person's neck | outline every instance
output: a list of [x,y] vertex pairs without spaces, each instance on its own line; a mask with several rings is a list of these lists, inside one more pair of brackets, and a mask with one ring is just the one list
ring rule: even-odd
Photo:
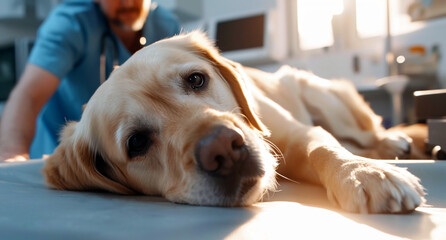
[[141,46],[139,42],[139,38],[141,37],[141,31],[136,31],[123,29],[119,27],[114,24],[110,24],[110,26],[112,30],[117,36],[131,54],[135,53],[136,51],[140,49]]

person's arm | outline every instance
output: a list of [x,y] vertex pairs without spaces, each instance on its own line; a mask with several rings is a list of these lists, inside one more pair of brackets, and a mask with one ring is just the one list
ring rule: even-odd
[[23,161],[29,159],[29,148],[35,133],[36,119],[41,109],[53,94],[56,90],[60,81],[58,77],[47,71],[35,65],[28,64],[20,80],[10,95],[2,114],[0,124],[0,162]]

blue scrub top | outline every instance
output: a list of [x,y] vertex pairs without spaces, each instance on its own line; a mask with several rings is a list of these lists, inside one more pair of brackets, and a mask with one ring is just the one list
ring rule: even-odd
[[[39,28],[37,37],[29,59],[29,63],[36,65],[52,73],[61,80],[57,90],[40,112],[37,121],[37,127],[34,139],[30,148],[30,158],[41,158],[43,154],[52,154],[58,143],[59,134],[64,125],[70,121],[79,121],[82,113],[82,106],[86,104],[100,84],[100,57],[103,45],[105,45],[107,60],[106,68],[108,77],[113,68],[113,59],[117,59],[119,64],[124,63],[131,55],[125,47],[109,28],[100,7],[91,0],[69,0],[61,3],[55,8]],[[167,37],[178,34],[180,30],[178,22],[170,12],[158,6],[154,3],[151,7],[146,23],[143,29],[143,35],[147,40],[146,45]]]

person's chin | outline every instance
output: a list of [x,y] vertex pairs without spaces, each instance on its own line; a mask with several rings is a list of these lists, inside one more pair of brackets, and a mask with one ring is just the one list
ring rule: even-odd
[[143,28],[145,21],[144,19],[139,19],[137,20],[131,24],[129,26],[131,30],[135,31],[139,31]]
[[122,21],[118,21],[116,20],[111,22],[116,26],[118,27],[122,30],[127,31],[138,31],[142,29],[144,25],[144,22],[145,21],[137,19],[139,20],[128,22]]

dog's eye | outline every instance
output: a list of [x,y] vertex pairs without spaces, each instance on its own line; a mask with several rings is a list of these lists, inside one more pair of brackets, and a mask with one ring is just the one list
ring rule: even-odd
[[146,131],[141,131],[143,132],[137,132],[130,136],[127,141],[127,146],[128,156],[131,158],[145,154],[152,142],[150,137],[150,133]]
[[187,79],[188,83],[189,83],[191,88],[194,89],[198,89],[204,86],[206,82],[206,79],[204,75],[200,73],[192,73]]

